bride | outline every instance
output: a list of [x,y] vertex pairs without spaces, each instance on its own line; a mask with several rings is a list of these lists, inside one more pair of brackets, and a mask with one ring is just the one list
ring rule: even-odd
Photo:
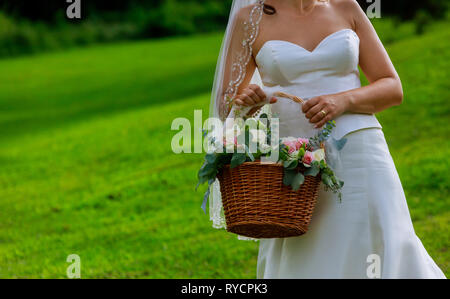
[[[341,203],[333,193],[321,191],[308,233],[299,237],[267,239],[260,240],[257,270],[257,278],[446,278],[429,255],[414,232],[402,186],[379,123],[373,114],[402,103],[403,95],[400,79],[372,25],[355,0],[234,0],[216,72],[210,114],[223,120],[228,116],[232,105],[254,107],[270,101],[270,110],[280,118],[279,136],[308,137],[330,120],[336,120],[336,126],[331,137],[346,140],[345,146],[339,153],[339,163],[334,170],[345,183]],[[220,192],[216,181],[210,197],[210,214],[216,228],[225,226],[221,214]],[[276,90],[309,99],[302,105],[272,96]],[[358,65],[364,73],[370,84],[361,88]]]

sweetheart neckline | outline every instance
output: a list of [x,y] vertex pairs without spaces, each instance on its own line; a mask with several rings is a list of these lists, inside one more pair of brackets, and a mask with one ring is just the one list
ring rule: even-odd
[[273,42],[282,42],[290,44],[302,49],[310,54],[312,54],[318,49],[319,49],[322,44],[327,40],[333,36],[339,33],[350,31],[351,32],[359,39],[359,37],[353,29],[348,28],[344,28],[344,29],[339,30],[332,33],[328,35],[320,41],[316,47],[311,51],[298,44],[289,41],[283,40],[269,40],[265,41],[259,50],[255,57],[256,61],[262,51],[267,45],[268,43]]

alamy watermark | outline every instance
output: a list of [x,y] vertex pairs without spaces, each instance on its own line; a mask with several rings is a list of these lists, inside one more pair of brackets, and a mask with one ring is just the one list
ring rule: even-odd
[[[248,152],[253,154],[259,152],[269,155],[260,157],[262,162],[278,161],[279,152],[271,149],[270,144],[276,144],[279,140],[279,119],[273,117],[269,119],[241,118],[232,119],[230,118],[223,122],[218,118],[213,117],[207,118],[203,123],[202,110],[194,110],[194,114],[193,127],[190,120],[186,118],[177,118],[172,121],[171,130],[178,131],[172,138],[171,145],[172,150],[175,154],[186,153],[224,153],[243,153]],[[245,134],[243,130],[250,133]],[[270,131],[270,138],[267,137]]]
[[66,4],[67,2],[69,4],[66,10],[66,17],[69,19],[80,19],[82,18],[81,5],[81,0],[66,0]]
[[366,14],[368,18],[381,18],[381,0],[366,0],[367,3],[371,3],[368,7],[366,11]]
[[[81,19],[82,17],[82,7],[81,0],[65,0],[69,5],[67,6],[66,13],[66,18],[73,20],[74,19]],[[381,0],[366,0],[366,2],[370,4],[366,10],[366,15],[370,18],[381,18]]]
[[369,264],[367,268],[366,273],[367,277],[371,279],[380,278],[381,278],[381,259],[379,255],[377,254],[371,254],[367,256],[366,262]]
[[66,273],[68,278],[71,279],[81,278],[81,259],[79,255],[75,254],[71,254],[67,256],[66,262],[71,263],[67,268]]

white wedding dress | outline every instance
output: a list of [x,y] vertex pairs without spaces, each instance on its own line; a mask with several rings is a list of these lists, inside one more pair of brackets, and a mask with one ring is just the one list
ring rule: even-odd
[[[321,190],[309,230],[305,235],[298,237],[260,240],[257,270],[257,278],[366,278],[370,277],[393,278],[445,278],[443,273],[429,256],[414,231],[402,186],[379,123],[373,115],[355,114],[345,114],[336,119],[337,126],[331,135],[336,139],[346,137],[347,143],[339,153],[340,162],[335,168],[336,173],[344,182],[342,202],[332,193]],[[360,87],[358,67],[359,39],[356,33],[349,28],[335,32],[325,38],[312,52],[288,41],[272,40],[265,43],[255,58],[266,92],[282,91],[305,98],[326,94],[331,94]],[[282,98],[270,109],[280,117],[280,136],[293,136],[302,137],[311,136],[315,131],[301,112],[300,105]]]

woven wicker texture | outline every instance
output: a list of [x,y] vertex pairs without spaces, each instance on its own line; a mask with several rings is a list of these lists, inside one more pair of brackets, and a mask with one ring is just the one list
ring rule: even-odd
[[263,164],[259,162],[247,162],[233,169],[228,166],[224,167],[218,174],[224,210],[228,231],[244,236],[256,238],[279,238],[299,236],[307,232],[318,195],[318,190],[320,183],[320,177],[305,176],[305,180],[301,187],[298,191],[293,191],[291,187],[283,185],[283,166],[278,164]]

